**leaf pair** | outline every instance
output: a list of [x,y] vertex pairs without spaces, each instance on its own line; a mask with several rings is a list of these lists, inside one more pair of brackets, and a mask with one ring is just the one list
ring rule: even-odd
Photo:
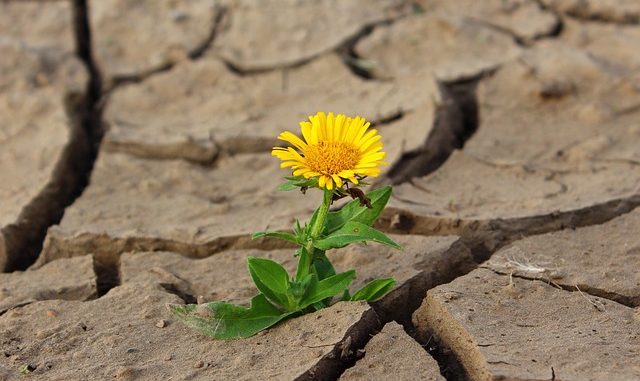
[[314,304],[342,293],[349,285],[355,277],[355,271],[353,270],[333,275],[319,280],[316,274],[307,274],[303,279],[291,280],[286,270],[277,262],[264,258],[248,257],[248,266],[250,274],[258,290],[274,305],[287,312],[301,311]]
[[[354,242],[372,241],[388,245],[400,249],[399,245],[382,233],[371,227],[386,205],[391,195],[392,188],[388,186],[368,193],[367,196],[370,200],[371,208],[363,207],[358,199],[348,203],[340,210],[328,213],[322,235],[314,244],[317,249],[326,250],[333,248],[340,248]],[[308,239],[307,230],[301,228],[299,222],[295,221],[294,234],[286,232],[260,232],[253,234],[252,239],[264,237],[272,237],[284,240],[303,246]],[[317,217],[317,209],[306,226],[313,226]],[[301,180],[288,180],[300,185]]]
[[214,302],[198,305],[173,305],[169,307],[183,323],[207,335],[219,339],[231,339],[251,336],[260,331],[270,327],[284,319],[303,312],[311,306],[317,309],[325,307],[324,301],[344,292],[356,276],[354,270],[333,275],[318,281],[316,274],[309,274],[301,281],[290,280],[288,274],[284,268],[276,262],[263,258],[249,257],[248,264],[250,274],[260,293],[252,299],[250,308],[222,302]]

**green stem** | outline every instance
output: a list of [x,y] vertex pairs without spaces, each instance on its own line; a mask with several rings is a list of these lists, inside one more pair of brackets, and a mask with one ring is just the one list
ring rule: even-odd
[[323,202],[319,208],[317,215],[311,227],[309,241],[306,243],[305,248],[307,257],[305,263],[299,263],[299,266],[303,266],[306,268],[298,268],[298,279],[314,271],[313,262],[314,264],[314,253],[315,249],[313,243],[320,235],[322,233],[332,200],[333,192],[324,188]]
[[[310,235],[312,239],[317,239],[322,231],[324,227],[325,221],[327,217],[331,203],[333,192],[324,188],[324,192],[323,203],[319,209],[318,214],[313,226],[311,228]],[[313,247],[312,242],[311,243],[311,247]],[[308,246],[309,249],[309,243]]]

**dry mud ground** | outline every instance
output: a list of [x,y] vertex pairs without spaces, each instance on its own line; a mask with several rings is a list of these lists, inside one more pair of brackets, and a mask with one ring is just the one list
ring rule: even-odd
[[[32,1],[0,1],[0,269],[0,380],[184,380],[263,379],[382,380],[386,379],[477,380],[640,380],[640,53],[640,2],[633,0],[384,0],[156,1],[118,0]],[[175,322],[164,304],[220,299],[244,302],[254,293],[243,263],[248,255],[276,258],[293,268],[292,249],[273,241],[250,241],[249,234],[260,229],[288,229],[294,217],[307,217],[319,200],[317,194],[278,193],[274,190],[284,173],[269,153],[276,134],[319,110],[363,115],[373,122],[383,136],[390,166],[376,185],[395,184],[393,199],[378,226],[405,246],[401,253],[372,244],[329,253],[340,269],[358,268],[358,284],[386,274],[398,279],[397,289],[376,304],[345,303],[284,323],[247,340],[225,342],[209,340]]]

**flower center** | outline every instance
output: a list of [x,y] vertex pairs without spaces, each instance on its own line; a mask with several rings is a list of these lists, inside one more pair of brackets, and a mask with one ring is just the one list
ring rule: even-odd
[[311,170],[327,175],[337,174],[344,170],[353,170],[360,160],[360,152],[353,144],[337,141],[332,142],[322,141],[315,145],[311,145],[304,151],[306,162]]

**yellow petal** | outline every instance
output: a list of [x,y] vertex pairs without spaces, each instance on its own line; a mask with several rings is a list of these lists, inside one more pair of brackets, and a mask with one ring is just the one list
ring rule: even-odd
[[379,175],[381,171],[378,167],[374,167],[376,168],[365,168],[357,170],[359,174],[369,176],[374,176],[374,177]]
[[365,161],[361,160],[358,164],[356,164],[354,169],[356,170],[362,168],[370,168],[374,167],[379,166],[379,160]]
[[336,141],[343,141],[343,132],[346,116],[342,114],[338,114],[335,119],[334,126],[335,131],[334,132],[334,136]]
[[326,183],[326,187],[328,190],[332,190],[333,188],[333,181],[331,177],[327,177]]
[[300,168],[293,171],[293,176],[299,176],[303,175],[311,170],[307,169],[309,168],[304,167],[302,168]]
[[323,174],[322,176],[320,176],[318,180],[318,184],[320,188],[325,188],[326,182],[326,178]]
[[386,154],[385,152],[373,152],[375,153],[370,153],[361,157],[360,162],[371,162],[378,161],[384,158]]
[[365,151],[373,144],[377,142],[381,139],[381,137],[380,135],[376,135],[363,144],[360,148],[361,151]]
[[297,160],[303,163],[306,163],[306,160],[297,152],[292,148],[290,147],[289,146],[288,151],[292,156],[295,160]]
[[317,144],[317,136],[314,136],[312,132],[312,125],[310,122],[306,121],[301,121],[303,122],[300,122],[301,131],[305,140],[308,144]]
[[318,126],[318,141],[327,140],[327,133],[326,129],[327,123],[327,118],[324,112],[318,112],[315,117],[316,117],[317,122]]
[[292,144],[298,148],[299,149],[303,151],[307,148],[307,144],[302,141],[299,137],[292,133],[288,131],[285,131],[278,136],[278,139],[286,141]]
[[369,127],[371,123],[367,122],[360,126],[352,142],[353,144],[357,146],[360,141]]
[[281,150],[273,150],[272,153],[272,155],[282,160],[296,160],[297,158],[291,154],[287,149],[287,151]]
[[337,175],[336,176],[335,174],[331,176],[333,180],[334,180],[336,184],[336,188],[341,188],[343,186],[343,182],[341,178]]
[[368,154],[369,153],[373,153],[378,151],[382,149],[383,147],[383,146],[382,142],[378,141],[379,142],[376,142],[370,146],[365,150],[361,151],[363,156]]
[[346,139],[351,130],[351,124],[353,119],[349,117],[346,117],[342,129],[341,141],[347,142]]
[[377,135],[377,130],[374,129],[369,131],[357,141],[353,144],[357,147],[362,151],[363,149],[360,147],[368,141],[373,138]]
[[292,166],[296,166],[300,164],[299,162],[295,161],[286,161],[280,164],[280,168],[284,168]]
[[334,113],[330,112],[327,117],[326,126],[327,135],[327,139],[328,141],[332,141],[336,140],[334,139],[335,133],[334,135],[335,120]]
[[350,170],[343,170],[338,173],[338,177],[339,176],[343,178],[349,178],[354,176],[354,171]]

